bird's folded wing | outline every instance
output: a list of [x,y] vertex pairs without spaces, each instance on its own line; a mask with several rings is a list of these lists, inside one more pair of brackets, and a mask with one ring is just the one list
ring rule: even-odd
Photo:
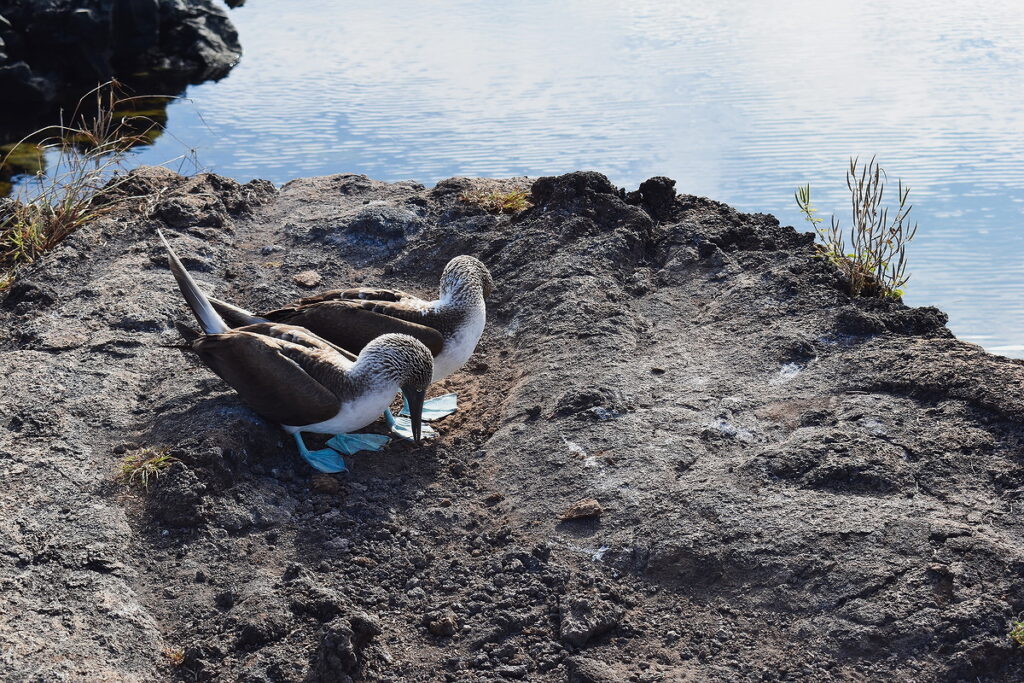
[[[316,378],[323,380],[332,370],[322,357],[323,351],[308,348],[256,333],[235,331],[223,334],[206,335],[195,342],[194,348],[206,364],[238,393],[247,404],[268,419],[281,424],[297,426],[317,423],[335,417],[340,406],[339,399]],[[343,374],[343,369],[335,368],[336,372]]]
[[347,360],[354,363],[357,358],[356,354],[350,352],[345,349],[322,338],[308,329],[296,325],[268,322],[263,322],[245,326],[237,329],[279,339],[305,348],[324,352],[328,354],[337,353]]
[[300,299],[299,304],[308,304],[336,300],[362,300],[392,302],[408,301],[416,303],[423,303],[421,299],[411,294],[398,290],[394,290],[374,288],[351,288],[342,290],[329,290],[313,296]]
[[389,304],[356,300],[340,299],[307,305],[291,306],[267,313],[265,317],[276,322],[303,327],[328,341],[353,353],[358,353],[365,345],[382,334],[391,333],[407,334],[419,340],[436,356],[442,350],[443,338],[439,331],[415,319],[424,317],[423,313],[417,309],[399,304]]

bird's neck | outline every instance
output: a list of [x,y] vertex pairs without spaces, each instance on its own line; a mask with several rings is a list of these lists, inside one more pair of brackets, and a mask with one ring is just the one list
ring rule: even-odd
[[482,288],[478,285],[464,285],[460,287],[448,289],[440,292],[440,298],[435,303],[435,310],[463,310],[472,309],[484,305]]

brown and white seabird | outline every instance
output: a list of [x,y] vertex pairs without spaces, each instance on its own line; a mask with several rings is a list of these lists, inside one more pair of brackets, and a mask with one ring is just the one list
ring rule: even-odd
[[[433,359],[431,352],[422,342],[406,334],[382,334],[363,346],[356,356],[299,326],[266,321],[231,329],[179,261],[163,234],[158,232],[168,254],[170,267],[179,287],[201,327],[201,333],[181,325],[177,327],[205,364],[231,386],[256,412],[277,423],[294,436],[301,455],[317,470],[335,473],[346,469],[341,453],[351,454],[361,450],[380,450],[390,439],[379,434],[351,434],[375,421],[388,407],[395,394],[401,391],[411,409],[411,434],[419,444],[424,395],[432,379]],[[310,452],[305,448],[301,431],[335,435],[322,450]]]
[[[372,288],[358,288],[327,291],[259,316],[216,299],[211,299],[212,304],[228,324],[236,327],[267,321],[301,326],[351,353],[357,353],[374,339],[385,333],[401,333],[416,337],[434,354],[433,381],[439,381],[461,368],[471,356],[483,331],[486,320],[486,300],[493,288],[493,280],[485,265],[473,256],[461,255],[448,262],[441,275],[438,299],[425,300],[402,291]],[[422,419],[431,422],[457,410],[456,394],[448,394],[425,402]],[[386,415],[393,432],[405,438],[410,438],[408,419],[394,418],[387,410]],[[407,404],[402,411],[402,416],[409,413]]]

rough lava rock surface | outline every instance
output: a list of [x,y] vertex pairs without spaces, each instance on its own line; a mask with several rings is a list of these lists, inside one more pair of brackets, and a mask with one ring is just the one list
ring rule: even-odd
[[[1024,366],[953,338],[940,311],[846,297],[834,269],[814,256],[811,236],[706,199],[675,194],[672,181],[657,177],[627,194],[592,172],[536,180],[530,209],[513,216],[493,216],[459,198],[472,189],[522,186],[522,181],[447,180],[430,189],[412,182],[381,183],[356,174],[297,180],[282,187],[140,168],[122,187],[125,203],[25,270],[0,304],[0,674],[4,680],[486,681],[1017,680],[1024,658],[1007,631],[1024,606],[1024,541],[1022,537]],[[462,410],[439,425],[441,437],[420,448],[405,444],[351,458],[348,476],[318,476],[295,454],[291,440],[248,410],[224,384],[180,347],[172,323],[189,319],[155,236],[161,227],[202,284],[219,296],[260,309],[307,293],[293,276],[313,270],[326,286],[387,285],[430,294],[447,259],[468,252],[488,263],[497,283],[483,340],[469,366],[433,390],[458,390]],[[114,483],[121,458],[146,448],[167,448],[178,461],[147,491]],[[603,514],[563,521],[566,508],[592,497]]]

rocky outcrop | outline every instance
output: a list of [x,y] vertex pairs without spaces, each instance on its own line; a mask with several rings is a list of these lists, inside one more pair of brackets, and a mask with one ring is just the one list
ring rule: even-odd
[[[494,215],[462,200],[484,181],[451,178],[433,188],[346,175],[292,181],[283,188],[142,168],[119,187],[123,203],[22,273],[0,306],[0,496],[1,665],[6,679],[269,680],[550,681],[1017,680],[1024,657],[1007,632],[1024,607],[1024,460],[1024,363],[994,356],[952,337],[939,310],[847,297],[835,269],[813,255],[812,239],[763,214],[743,214],[710,199],[676,194],[670,179],[657,178],[626,194],[594,172],[536,180],[530,209],[512,216]],[[265,308],[309,293],[295,275],[315,273],[327,287],[361,283],[429,293],[448,258],[470,252],[488,263],[496,281],[485,337],[470,364],[433,391],[458,391],[461,410],[438,425],[441,437],[420,448],[405,444],[350,458],[351,474],[331,478],[312,473],[276,427],[263,421],[181,347],[172,323],[189,319],[154,234],[163,228],[204,288],[248,307]],[[146,448],[166,448],[177,461],[147,492],[113,483],[121,459]],[[583,500],[595,514],[566,515]]]
[[127,82],[147,82],[160,93],[158,87],[180,88],[186,84],[225,76],[242,54],[237,35],[223,9],[211,0],[0,0],[0,97],[5,104],[3,118],[16,120],[39,115],[61,103],[74,102],[82,93],[115,77]]

